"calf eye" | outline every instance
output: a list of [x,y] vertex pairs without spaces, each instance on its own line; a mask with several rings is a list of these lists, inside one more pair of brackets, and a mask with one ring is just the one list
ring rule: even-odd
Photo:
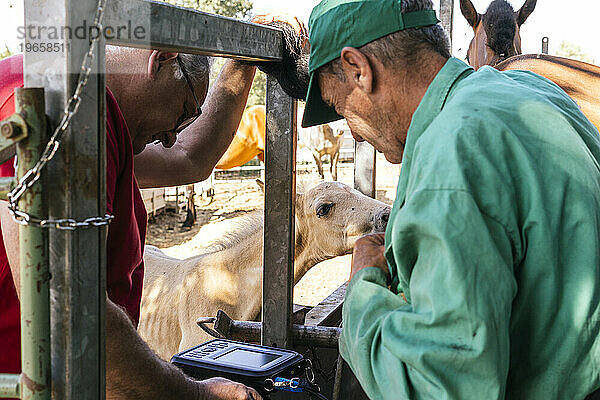
[[330,211],[333,206],[333,203],[326,203],[319,206],[316,211],[316,215],[320,218],[326,216]]

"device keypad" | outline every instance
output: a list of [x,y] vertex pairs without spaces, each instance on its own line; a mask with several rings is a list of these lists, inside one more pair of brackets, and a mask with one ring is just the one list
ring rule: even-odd
[[211,343],[207,345],[188,352],[184,356],[191,359],[197,358],[200,359],[206,357],[210,355],[216,351],[225,349],[231,346],[226,342],[217,342],[215,343]]

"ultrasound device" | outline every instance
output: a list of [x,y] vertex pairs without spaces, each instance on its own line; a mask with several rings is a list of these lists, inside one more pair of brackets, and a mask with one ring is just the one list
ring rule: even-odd
[[222,339],[215,339],[177,354],[172,357],[171,362],[192,378],[203,379],[214,377],[222,377],[242,383],[257,390],[262,395],[267,395],[273,391],[282,390],[293,392],[307,392],[318,398],[324,398],[318,392],[318,386],[313,383],[314,379],[310,365],[310,361],[304,358],[301,354],[291,350],[274,348],[238,342]]

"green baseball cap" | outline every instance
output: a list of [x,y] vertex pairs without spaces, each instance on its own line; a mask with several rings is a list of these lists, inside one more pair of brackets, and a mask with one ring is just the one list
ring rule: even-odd
[[357,48],[384,36],[408,28],[416,28],[434,25],[439,22],[434,11],[430,9],[401,13],[401,0],[322,0],[312,11],[309,21],[309,40],[311,47],[309,65],[310,81],[302,123],[302,128],[334,121],[343,118],[331,107],[324,102],[321,96],[316,70],[331,61],[340,57],[342,49],[347,46]]

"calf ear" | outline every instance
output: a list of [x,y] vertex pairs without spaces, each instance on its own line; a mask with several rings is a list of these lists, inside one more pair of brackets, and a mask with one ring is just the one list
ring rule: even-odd
[[476,10],[474,6],[470,0],[460,0],[460,5],[461,11],[464,16],[471,27],[475,28],[478,24],[481,18],[480,14]]
[[256,179],[255,181],[256,183],[259,187],[263,194],[264,194],[265,190],[265,186],[264,182],[260,179]]
[[533,11],[535,8],[537,1],[538,0],[526,0],[524,4],[518,12],[516,13],[517,15],[516,19],[518,26],[521,26],[527,19]]

